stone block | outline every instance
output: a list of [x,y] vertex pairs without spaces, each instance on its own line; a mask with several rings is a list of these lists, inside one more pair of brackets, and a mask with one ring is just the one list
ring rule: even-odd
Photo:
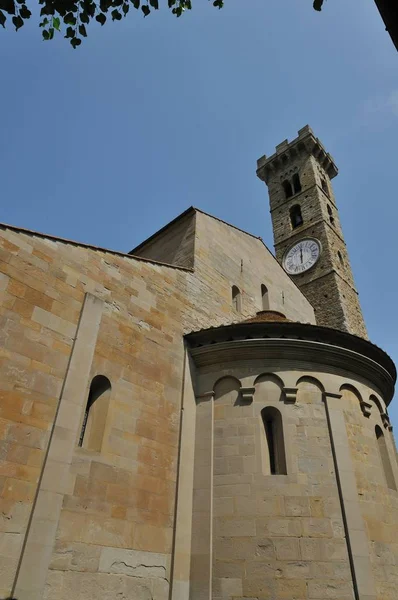
[[252,537],[256,535],[255,519],[248,519],[230,518],[220,517],[215,519],[214,528],[216,536],[227,537]]
[[276,558],[283,561],[290,560],[297,560],[301,559],[300,552],[299,538],[283,537],[285,538],[273,538],[273,542],[275,547],[276,554]]
[[298,497],[294,496],[285,498],[285,512],[286,516],[295,516],[293,517],[301,516],[305,517],[306,516],[310,516],[310,502],[308,497]]

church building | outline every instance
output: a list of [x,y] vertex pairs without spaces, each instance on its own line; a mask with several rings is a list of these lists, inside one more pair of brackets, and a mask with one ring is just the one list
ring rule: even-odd
[[258,238],[193,206],[127,254],[6,225],[0,227],[0,596],[26,600],[398,600],[398,463],[387,407],[393,396],[397,370],[388,355],[368,339],[332,187],[337,165],[308,125],[290,142],[282,141],[271,156],[258,159],[257,175],[268,187],[276,256]]

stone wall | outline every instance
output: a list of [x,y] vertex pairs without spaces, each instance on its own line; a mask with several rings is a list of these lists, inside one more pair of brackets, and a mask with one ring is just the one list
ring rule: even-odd
[[[20,600],[75,596],[76,600],[89,600],[112,593],[121,598],[135,597],[163,600],[167,597],[172,546],[184,362],[183,333],[240,319],[261,309],[260,287],[265,282],[269,289],[272,307],[281,309],[289,318],[314,322],[312,307],[258,239],[202,214],[195,232],[197,271],[165,266],[146,260],[3,227],[0,238],[1,353],[0,358],[1,508],[0,519],[0,594],[6,596],[15,590]],[[98,373],[107,377],[112,385],[106,428],[101,453],[77,447],[91,380]],[[242,316],[233,311],[229,287],[235,280],[242,287],[243,309]]]
[[[215,600],[233,600],[241,598],[301,600],[350,600],[354,597],[363,600],[393,599],[396,588],[397,566],[396,524],[398,492],[388,489],[380,467],[380,458],[375,440],[373,418],[382,427],[386,438],[394,479],[397,483],[398,469],[384,405],[376,387],[361,378],[331,370],[297,368],[303,357],[295,363],[290,358],[288,370],[284,370],[284,360],[274,361],[272,357],[212,364],[199,353],[200,364],[194,376],[197,409],[189,418],[195,422],[184,425],[191,433],[191,447],[194,451],[193,474],[181,473],[180,489],[184,489],[184,481],[193,482],[192,529],[185,528],[184,548],[191,539],[190,592],[173,589],[172,600],[194,600],[211,597]],[[266,438],[261,412],[264,407],[275,407],[282,415],[286,456],[287,474],[270,474]],[[362,396],[351,399],[354,387],[361,390]],[[240,354],[246,357],[243,341]],[[181,510],[177,506],[177,524]],[[266,355],[266,341],[262,354]]]
[[[394,439],[381,414],[385,409],[383,402],[374,395],[369,395],[369,391],[357,385],[342,390],[345,406],[345,413],[350,450],[352,454],[361,511],[366,525],[368,550],[370,554],[377,600],[395,600],[397,593],[398,577],[397,573],[398,557],[398,494],[396,490],[398,479],[398,472]],[[395,489],[389,488],[386,478],[377,442],[375,430],[377,426],[383,431],[393,475]],[[370,415],[365,418],[358,409],[359,402],[368,402]]]
[[169,264],[192,268],[194,265],[194,249],[195,227],[195,211],[192,209],[173,221],[163,229],[131,251],[130,254],[147,258]]
[[[301,274],[292,276],[316,310],[317,323],[339,329],[367,338],[366,328],[363,319],[341,226],[330,177],[323,166],[324,152],[318,158],[312,148],[315,141],[307,127],[292,144],[283,143],[278,146],[276,155],[267,159],[274,165],[265,174],[259,169],[260,177],[265,180],[268,187],[273,228],[275,250],[278,261],[282,264],[286,252],[296,243],[306,237],[315,237],[321,244],[321,255],[316,264],[309,270]],[[291,182],[294,175],[299,176],[302,189],[287,199],[283,185],[286,180]],[[290,216],[290,209],[299,204],[303,222],[300,226],[293,227]],[[300,136],[304,139],[307,135],[307,146],[300,144]],[[268,162],[265,158],[259,161],[263,166]],[[334,297],[333,305],[329,300]],[[336,174],[336,170],[332,170],[332,175]],[[322,294],[318,292],[322,286]]]

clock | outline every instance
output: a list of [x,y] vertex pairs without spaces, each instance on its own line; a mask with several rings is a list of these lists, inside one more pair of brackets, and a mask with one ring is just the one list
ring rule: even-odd
[[287,273],[294,275],[302,273],[313,267],[319,258],[321,250],[320,242],[314,238],[304,238],[292,246],[286,253],[283,260],[283,266]]

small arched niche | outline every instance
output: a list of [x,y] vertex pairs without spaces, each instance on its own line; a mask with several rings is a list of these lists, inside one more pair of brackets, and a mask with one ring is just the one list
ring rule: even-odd
[[289,212],[290,216],[291,225],[293,229],[294,229],[303,224],[303,219],[301,211],[301,208],[299,204],[295,204],[295,205],[291,207]]
[[285,448],[282,415],[278,409],[272,406],[262,408],[261,415],[266,443],[266,454],[264,464],[264,474],[275,475],[287,475]]
[[322,404],[323,400],[324,387],[322,383],[317,379],[311,376],[302,376],[297,380],[296,387],[298,388],[297,395],[297,403],[300,404]]
[[285,196],[286,200],[287,199],[293,196],[293,192],[292,187],[290,181],[286,179],[282,182],[282,186],[284,190]]
[[262,310],[269,310],[270,306],[269,305],[269,299],[268,288],[263,283],[261,286]]
[[329,197],[329,189],[326,181],[325,178],[321,177],[321,185],[322,189],[327,196]]
[[236,404],[239,395],[239,391],[241,386],[239,380],[234,377],[230,376],[224,376],[217,380],[217,381],[214,385],[213,392],[214,390],[214,400],[219,404],[232,405]]
[[93,378],[91,383],[80,435],[78,445],[83,448],[94,451],[101,452],[105,430],[111,391],[111,384],[108,378],[102,375],[98,375]]
[[379,425],[375,425],[375,433],[377,441],[379,453],[380,458],[385,478],[388,488],[393,490],[397,490],[396,484],[391,463],[390,460],[387,446],[385,437],[383,431]]
[[327,208],[329,219],[331,225],[334,225],[334,219],[332,209],[330,205],[328,204],[327,203]]
[[349,384],[343,384],[340,388],[340,392],[344,401],[350,403],[354,410],[358,405],[362,406],[363,402],[363,399],[360,393],[353,385]]
[[233,285],[231,290],[232,294],[232,304],[235,311],[240,313],[242,308],[241,293],[239,288],[235,285]]
[[298,173],[295,173],[292,178],[293,187],[294,191],[294,194],[301,192],[302,188],[300,178]]

